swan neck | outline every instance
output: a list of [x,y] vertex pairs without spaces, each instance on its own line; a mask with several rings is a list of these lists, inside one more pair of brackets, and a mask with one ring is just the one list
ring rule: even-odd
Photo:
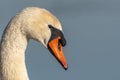
[[27,45],[27,40],[26,36],[22,34],[19,28],[19,26],[15,26],[11,25],[11,26],[7,28],[3,34],[3,35],[0,46],[0,75],[1,79],[0,80],[29,80],[27,73],[25,62],[25,52]]

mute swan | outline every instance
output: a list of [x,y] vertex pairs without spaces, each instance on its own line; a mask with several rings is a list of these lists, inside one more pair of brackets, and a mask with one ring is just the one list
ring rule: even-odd
[[33,39],[38,41],[40,42],[53,53],[58,60],[63,66],[66,70],[68,67],[66,60],[62,51],[62,47],[65,46],[66,42],[65,38],[64,37],[61,25],[58,19],[48,11],[44,9],[35,7],[29,7],[23,10],[11,19],[11,20],[7,26],[3,34],[2,39],[0,45],[0,80],[29,80],[26,68],[25,61],[25,53],[26,47],[28,43],[29,39]]

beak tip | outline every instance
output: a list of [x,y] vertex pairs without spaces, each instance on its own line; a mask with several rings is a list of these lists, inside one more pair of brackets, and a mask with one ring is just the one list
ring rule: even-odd
[[64,69],[67,70],[68,68],[68,64],[66,65],[64,65]]
[[69,68],[67,67],[68,68],[63,68],[66,70]]

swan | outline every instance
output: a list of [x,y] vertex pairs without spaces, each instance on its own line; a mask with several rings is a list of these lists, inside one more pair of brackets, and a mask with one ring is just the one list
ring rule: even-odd
[[62,46],[63,48],[66,44],[66,41],[64,37],[62,27],[60,21],[50,12],[43,8],[35,7],[27,7],[18,13],[11,19],[3,33],[2,38],[0,44],[0,80],[29,80],[25,63],[25,52],[29,39],[33,39],[43,44],[57,59],[63,66],[66,70],[68,67],[68,66],[67,62],[63,53]]

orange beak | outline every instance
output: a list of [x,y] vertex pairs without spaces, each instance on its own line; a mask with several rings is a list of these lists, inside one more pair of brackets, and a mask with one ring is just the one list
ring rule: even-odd
[[64,56],[62,49],[62,45],[58,43],[60,42],[59,41],[60,37],[58,37],[52,40],[48,43],[49,47],[53,53],[53,54],[63,66],[66,70],[68,67],[68,65]]

